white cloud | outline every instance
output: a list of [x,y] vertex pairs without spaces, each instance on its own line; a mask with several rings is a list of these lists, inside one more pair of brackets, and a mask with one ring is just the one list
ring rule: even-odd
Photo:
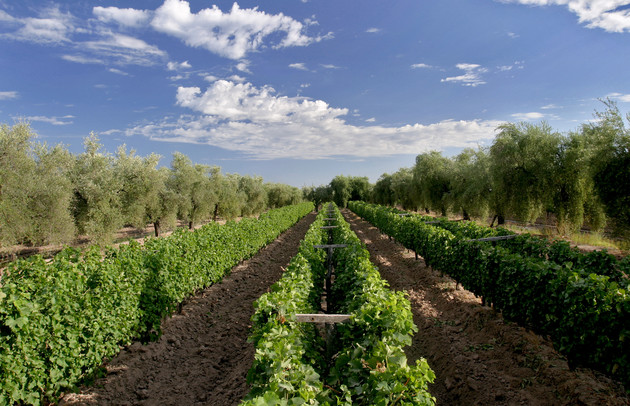
[[512,65],[507,65],[497,66],[497,70],[500,72],[506,72],[514,70],[512,69],[517,69],[521,70],[524,69],[524,62],[522,61],[515,61]]
[[539,120],[545,117],[545,114],[538,112],[531,112],[527,113],[517,113],[510,115],[513,117],[518,120],[523,121]]
[[109,68],[108,70],[109,72],[124,76],[129,76],[129,73],[123,71],[115,68]]
[[367,122],[374,122],[377,120],[373,117],[368,119],[364,120]]
[[58,117],[36,116],[32,116],[24,117],[24,119],[28,121],[43,122],[48,123],[54,125],[68,125],[74,123],[71,121],[62,121],[73,118],[75,117],[71,115],[66,115],[68,116]]
[[321,64],[319,65],[326,69],[341,69],[341,67],[331,64]]
[[378,33],[382,30],[381,29],[373,27],[368,29],[365,31],[368,33]]
[[560,109],[563,107],[553,104],[550,104],[546,105],[539,107],[544,110],[553,109]]
[[123,131],[116,129],[109,129],[111,130],[103,131],[99,132],[99,135],[111,135],[121,133],[123,133]]
[[181,63],[170,61],[167,64],[167,70],[172,71],[184,69],[188,69],[192,67],[188,61],[181,62]]
[[630,9],[624,6],[630,5],[630,1],[626,0],[499,0],[506,3],[518,3],[527,5],[538,6],[556,5],[565,6],[573,13],[577,15],[580,23],[585,23],[588,28],[600,28],[610,32],[625,32],[630,31]]
[[283,14],[268,14],[255,8],[241,9],[236,2],[229,11],[224,13],[216,5],[192,14],[188,0],[164,0],[163,4],[155,10],[95,6],[92,10],[94,18],[81,22],[70,13],[61,11],[58,6],[41,10],[38,17],[16,18],[4,11],[0,11],[0,20],[13,31],[0,34],[0,38],[62,46],[73,50],[65,52],[64,59],[72,62],[123,65],[154,65],[165,61],[167,54],[155,46],[128,35],[130,29],[153,29],[180,39],[190,46],[204,48],[219,55],[240,61],[236,68],[246,73],[248,62],[241,59],[249,52],[257,51],[268,47],[277,48],[304,46],[332,37],[332,32],[322,36],[310,36],[306,33],[307,27],[318,24],[313,18],[307,18],[303,23]]
[[242,72],[251,74],[252,73],[249,69],[249,66],[250,62],[246,60],[242,60],[236,65],[236,69]]
[[623,102],[630,102],[630,94],[614,93],[610,93],[605,97],[617,100]]
[[18,92],[16,91],[0,91],[0,100],[4,100],[13,99],[18,97]]
[[301,84],[300,87],[303,88],[307,88],[311,86],[311,84],[309,83],[303,83],[305,84]]
[[273,15],[260,11],[256,8],[250,9],[241,9],[236,2],[228,13],[224,13],[215,5],[211,8],[202,9],[197,13],[191,13],[190,6],[187,1],[179,0],[165,0],[164,4],[157,9],[151,22],[151,26],[156,30],[173,36],[182,40],[191,47],[201,47],[224,57],[234,59],[241,59],[249,52],[257,50],[263,46],[264,39],[272,34],[282,33],[284,38],[273,46],[279,48],[295,46],[306,46],[313,42],[323,39],[323,37],[314,38],[304,34],[304,25],[300,22],[281,13]]
[[424,63],[419,63],[415,64],[412,64],[411,67],[413,69],[419,69],[432,68],[432,66]]
[[105,61],[102,59],[92,57],[88,57],[83,55],[75,55],[65,54],[67,55],[62,55],[61,58],[70,62],[85,64],[105,64]]
[[58,44],[70,42],[69,35],[75,31],[75,19],[71,14],[62,12],[58,6],[44,9],[39,13],[39,17],[15,18],[4,12],[0,15],[0,19],[14,24],[20,27],[14,32],[0,35],[15,40],[31,42],[42,44]]
[[101,21],[107,23],[114,22],[122,26],[133,27],[140,27],[146,25],[151,17],[151,13],[147,10],[140,10],[129,8],[123,9],[115,7],[105,7],[97,6],[93,8],[93,14]]
[[234,82],[241,83],[245,82],[246,79],[244,77],[234,74],[236,75],[230,75],[232,76],[228,77],[228,80],[230,80]]
[[477,64],[460,63],[456,65],[457,68],[464,71],[465,73],[459,76],[449,77],[442,79],[441,78],[441,82],[451,82],[460,83],[465,86],[475,87],[486,83],[481,76],[482,74],[487,72],[488,70],[484,68]]
[[213,75],[206,75],[205,77],[204,75],[204,80],[208,81],[209,82],[214,82],[218,80],[219,78]]
[[240,84],[222,80],[213,83],[204,91],[196,87],[178,87],[176,99],[178,105],[191,110],[194,114],[183,115],[176,119],[166,119],[158,122],[127,129],[127,135],[139,134],[161,141],[207,144],[234,151],[238,151],[258,159],[288,158],[303,159],[313,159],[337,156],[385,156],[397,154],[413,154],[441,148],[474,146],[483,141],[492,139],[499,121],[456,121],[448,120],[428,125],[416,124],[399,127],[367,126],[358,126],[347,124],[343,117],[348,115],[349,109],[331,107],[325,101],[298,97],[277,96],[273,88],[266,86],[258,88],[249,83]]
[[76,45],[82,49],[89,51],[111,63],[118,65],[133,65],[150,66],[155,65],[163,61],[167,56],[166,52],[162,51],[158,47],[151,45],[140,39],[118,33],[111,33],[98,40],[82,42]]
[[3,10],[0,10],[0,21],[9,22],[15,22],[19,19],[17,19],[13,17]]
[[[155,46],[148,44],[140,39],[119,33],[113,32],[104,25],[105,22],[115,21],[122,25],[140,25],[147,22],[147,18],[139,18],[133,9],[124,9],[95,7],[94,12],[100,20],[90,20],[84,26],[80,26],[75,17],[68,12],[62,12],[58,7],[48,8],[41,11],[39,17],[15,18],[5,13],[1,16],[2,20],[8,20],[18,28],[14,31],[0,36],[16,40],[63,47],[67,50],[61,57],[67,61],[84,64],[125,65],[154,65],[166,58],[166,53]],[[73,34],[82,34],[89,40],[75,40]]]
[[306,63],[293,63],[288,65],[290,66],[288,67],[295,69],[308,71],[308,69],[305,64]]

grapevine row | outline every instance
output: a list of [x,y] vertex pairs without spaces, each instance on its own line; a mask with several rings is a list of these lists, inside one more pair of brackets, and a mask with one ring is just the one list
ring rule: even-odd
[[514,246],[510,249],[485,243],[466,240],[443,228],[425,224],[422,220],[413,216],[402,217],[385,208],[361,202],[350,202],[350,209],[424,258],[427,265],[446,273],[469,290],[485,299],[486,303],[494,305],[508,319],[513,320],[544,335],[549,335],[560,351],[566,355],[573,364],[586,365],[605,372],[628,384],[630,380],[630,297],[629,292],[608,276],[591,273],[588,268],[577,269],[570,263],[559,263],[525,253],[521,255]]
[[102,252],[95,247],[84,252],[68,248],[60,253],[48,264],[40,255],[8,264],[0,283],[0,404],[22,403],[35,405],[56,399],[62,391],[75,385],[101,365],[104,359],[117,353],[123,345],[138,337],[147,340],[159,337],[161,320],[173,312],[187,296],[220,280],[238,262],[251,256],[313,209],[311,202],[269,211],[258,219],[249,218],[223,225],[211,223],[194,232],[179,230],[169,237],[148,239],[143,246],[135,242]]
[[[450,221],[446,219],[437,219],[433,217],[414,214],[408,214],[414,218],[424,222],[431,222],[432,226],[446,229],[459,239],[476,239],[509,235],[514,235],[514,238],[495,242],[493,244],[505,248],[511,252],[520,254],[522,256],[543,259],[550,261],[562,266],[569,265],[585,277],[592,273],[609,276],[610,279],[627,288],[630,281],[627,277],[630,273],[630,256],[619,260],[605,250],[592,251],[585,253],[571,246],[569,242],[562,240],[550,241],[546,239],[529,234],[516,235],[503,227],[493,228],[479,225],[469,221]],[[399,214],[404,213],[396,209],[381,207],[382,209],[392,213]],[[482,245],[490,245],[488,242]]]
[[[409,302],[402,292],[392,292],[369,259],[369,254],[336,208],[334,214],[320,213],[301,243],[298,254],[291,261],[282,279],[266,294],[257,301],[251,340],[256,344],[255,362],[248,376],[252,389],[244,405],[286,404],[359,405],[387,404],[432,405],[435,400],[427,391],[427,383],[436,378],[425,359],[419,360],[415,365],[409,365],[402,349],[411,343],[411,337],[417,329],[413,322]],[[331,291],[327,294],[328,310],[350,314],[350,322],[336,325],[336,331],[332,339],[332,359],[325,358],[326,344],[313,324],[296,322],[296,313],[316,313],[319,309],[324,282],[326,256],[324,251],[313,247],[327,242],[334,244],[348,244],[345,248],[335,249],[333,257],[334,279]],[[327,215],[336,218],[329,240],[329,231],[321,228]]]

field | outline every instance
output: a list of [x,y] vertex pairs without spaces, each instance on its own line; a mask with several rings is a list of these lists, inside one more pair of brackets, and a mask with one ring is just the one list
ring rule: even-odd
[[[369,251],[371,259],[393,290],[407,292],[414,321],[418,328],[411,345],[404,350],[410,363],[424,356],[437,376],[429,390],[439,404],[460,405],[484,404],[513,405],[604,404],[617,405],[630,404],[622,386],[600,373],[585,368],[571,369],[565,358],[556,351],[549,340],[503,319],[499,313],[482,304],[479,298],[462,288],[456,289],[453,280],[428,267],[410,252],[349,211],[344,211],[344,215]],[[220,405],[239,404],[249,391],[246,375],[254,360],[254,347],[247,340],[254,301],[280,277],[314,218],[312,213],[255,256],[238,266],[218,284],[211,286],[187,301],[180,312],[163,323],[164,334],[158,341],[145,346],[135,342],[105,365],[106,375],[79,393],[66,395],[61,404],[199,404]]]
[[310,214],[250,259],[237,266],[223,281],[208,288],[185,302],[181,311],[163,324],[164,334],[158,341],[145,345],[134,343],[105,365],[106,375],[77,394],[67,394],[60,404],[76,405],[85,404],[168,404],[191,405],[197,404],[218,405],[238,404],[248,391],[246,376],[254,357],[254,346],[247,342],[253,309],[252,303],[282,276],[283,268],[297,251],[298,244],[316,215]]

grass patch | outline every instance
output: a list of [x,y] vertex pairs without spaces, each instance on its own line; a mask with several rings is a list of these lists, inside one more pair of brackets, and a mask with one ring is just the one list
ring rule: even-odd
[[568,236],[569,240],[579,245],[589,245],[607,248],[622,249],[620,246],[621,241],[616,241],[605,237],[598,233],[573,233]]

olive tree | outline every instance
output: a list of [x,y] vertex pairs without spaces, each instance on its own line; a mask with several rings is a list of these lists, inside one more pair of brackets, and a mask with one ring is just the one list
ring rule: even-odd
[[218,171],[218,168],[199,164],[193,164],[191,160],[183,154],[177,152],[174,153],[171,165],[171,175],[167,181],[167,187],[175,194],[178,217],[179,219],[188,223],[189,229],[193,229],[195,224],[210,217],[210,213],[214,210],[217,200],[217,196],[212,187],[210,179],[212,173]]
[[553,131],[547,123],[533,124],[523,122],[516,124],[510,123],[499,126],[500,131],[490,148],[490,171],[492,178],[492,189],[491,204],[501,224],[506,215],[511,215],[522,221],[533,221],[552,207],[554,191],[554,177],[557,171],[557,160],[559,148],[562,139],[560,134]]
[[33,135],[28,124],[20,123],[10,127],[4,124],[0,128],[0,240],[4,245],[12,245],[23,242],[28,233],[27,229],[31,220],[24,209],[28,200],[28,192],[23,186],[28,184],[32,177],[34,163],[29,155],[30,141]]
[[371,201],[377,204],[383,205],[390,206],[394,204],[394,196],[392,188],[392,175],[385,173],[383,173],[376,182],[372,190]]
[[268,208],[276,208],[299,203],[303,200],[302,193],[299,188],[284,184],[276,183],[265,183],[264,186],[267,193]]
[[[601,202],[608,217],[614,219],[613,228],[618,232],[624,234],[630,233],[630,128],[626,127],[623,116],[614,102],[609,100],[604,100],[605,111],[595,113],[596,121],[582,126],[582,132],[589,142],[591,147],[590,154],[591,171],[595,190],[598,198]],[[630,114],[626,116],[626,121],[630,123]]]
[[411,168],[402,168],[391,175],[391,188],[393,195],[393,204],[399,204],[406,210],[414,210],[418,207],[416,203],[417,199],[417,194],[414,188],[413,181],[413,173]]
[[373,187],[370,183],[368,177],[349,176],[350,195],[349,200],[362,201],[367,201],[369,198]]
[[102,151],[102,147],[97,136],[93,132],[84,142],[85,151],[77,156],[70,174],[74,193],[72,207],[75,222],[79,232],[85,234],[94,242],[101,244],[112,242],[115,232],[122,227],[124,220],[121,201],[119,192],[122,185],[114,170],[114,157]]
[[450,199],[453,210],[461,210],[462,215],[464,220],[470,220],[471,216],[478,218],[483,218],[487,217],[489,210],[489,194],[492,189],[490,174],[490,163],[488,154],[484,150],[480,148],[476,150],[468,148],[453,158],[453,170],[450,179],[451,197]]
[[416,157],[416,163],[413,169],[413,186],[417,194],[417,205],[440,212],[442,216],[446,216],[449,205],[450,183],[450,177],[452,170],[452,162],[437,151],[421,154]]
[[11,127],[3,124],[0,128],[0,244],[11,245],[19,243],[32,244],[65,243],[71,241],[74,236],[74,222],[70,212],[70,203],[72,196],[72,187],[67,174],[72,165],[72,158],[68,151],[60,145],[50,148],[45,144],[37,144],[32,141],[35,135],[27,123],[19,123]]
[[345,208],[351,196],[351,187],[350,180],[347,176],[339,175],[334,177],[330,183],[330,187],[332,192],[332,198],[335,203],[341,208]]
[[217,166],[212,172],[211,181],[212,188],[216,197],[213,213],[213,221],[217,221],[219,216],[227,220],[233,219],[237,217],[241,214],[242,208],[246,201],[247,197],[244,191],[239,190],[239,180],[240,176],[235,174],[229,174],[223,175]]
[[238,180],[238,190],[243,196],[245,200],[244,201],[241,208],[241,216],[248,216],[257,215],[263,212],[266,207],[267,203],[266,199],[267,195],[264,188],[263,178],[258,176],[254,177],[248,176],[241,176]]

